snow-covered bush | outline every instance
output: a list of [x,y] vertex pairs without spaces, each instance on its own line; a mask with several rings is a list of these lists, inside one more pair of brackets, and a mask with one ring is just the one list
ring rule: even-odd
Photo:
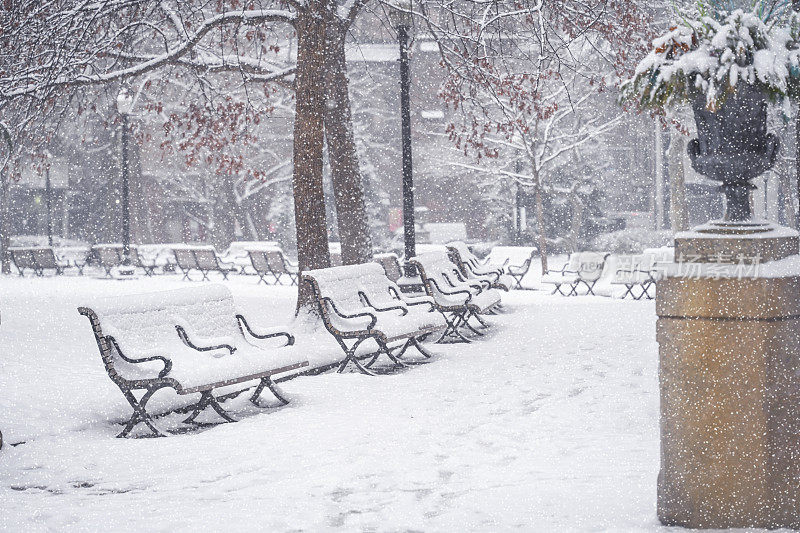
[[647,248],[655,248],[665,246],[671,246],[674,234],[668,230],[652,230],[644,228],[631,228],[614,232],[603,234],[595,238],[590,247],[593,250],[613,253],[618,254],[633,254],[640,253]]
[[758,1],[750,11],[739,9],[730,11],[702,8],[692,17],[685,17],[679,25],[673,27],[653,41],[653,50],[638,64],[634,77],[622,84],[621,99],[638,102],[641,107],[661,109],[673,106],[705,96],[706,107],[712,111],[719,109],[728,94],[732,93],[740,82],[757,86],[773,101],[781,101],[788,107],[789,97],[797,95],[800,75],[800,16],[785,5],[775,10],[775,2]]

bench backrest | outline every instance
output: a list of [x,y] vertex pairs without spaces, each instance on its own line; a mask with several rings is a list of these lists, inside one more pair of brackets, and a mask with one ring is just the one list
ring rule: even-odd
[[568,271],[577,273],[581,279],[588,281],[595,281],[599,279],[603,271],[605,259],[609,254],[596,252],[575,252],[570,255],[569,262],[567,268]]
[[329,298],[334,304],[338,310],[346,314],[354,314],[369,309],[360,293],[366,294],[369,302],[379,307],[383,307],[388,304],[398,304],[397,300],[392,298],[392,289],[396,290],[399,295],[399,287],[386,277],[382,267],[376,263],[367,263],[363,264],[334,267],[307,271],[303,273],[304,282],[310,283],[319,302],[323,316],[333,327],[342,331],[352,330],[352,324],[347,319],[342,319],[330,309],[328,305],[323,303],[323,298]]
[[[473,268],[480,268],[482,265],[480,260],[474,255],[464,241],[454,241],[447,244],[447,249],[453,252],[452,257],[458,261],[469,264]],[[464,272],[465,276],[466,272]]]
[[284,261],[284,257],[282,251],[278,249],[273,249],[271,250],[265,250],[264,255],[267,261],[269,268],[273,272],[277,274],[284,273],[288,272]]
[[39,267],[39,268],[54,269],[59,267],[56,257],[52,248],[33,248],[31,252]]
[[9,248],[9,251],[15,264],[19,269],[28,268],[34,269],[38,268],[36,261],[31,249],[27,248]]
[[448,292],[455,290],[460,290],[469,289],[468,285],[460,282],[456,276],[458,269],[450,260],[446,252],[440,251],[432,251],[417,255],[413,260],[421,270],[420,275],[422,278],[428,295],[439,301],[444,297],[446,300],[446,295],[442,294],[438,289],[442,289]]
[[270,271],[269,264],[266,257],[265,253],[263,251],[255,250],[249,250],[247,252],[253,267],[259,274],[269,273]]
[[220,267],[214,248],[197,248],[192,250],[194,253],[197,264],[200,269],[217,269]]
[[122,247],[118,246],[98,245],[92,248],[100,264],[104,266],[119,266],[122,262]]
[[177,263],[180,268],[184,270],[195,269],[199,268],[192,249],[188,248],[174,248],[173,251]]
[[607,268],[611,269],[611,278],[614,283],[632,283],[641,282],[648,279],[648,273],[653,270],[654,262],[654,257],[649,254],[632,254],[618,255],[612,254],[606,260]]
[[[154,293],[118,296],[94,300],[91,306],[78,309],[90,319],[108,372],[126,379],[135,379],[142,376],[143,366],[128,363],[112,348],[108,337],[113,337],[127,358],[138,358],[159,355],[170,358],[176,353],[185,352],[186,348],[176,330],[176,325],[184,326],[193,340],[210,344],[228,344],[235,346],[240,343],[243,336],[238,324],[233,298],[227,287],[217,284],[210,284]],[[154,368],[161,368],[154,362]]]
[[392,281],[396,283],[403,275],[397,255],[391,253],[387,254],[377,254],[374,256],[374,260],[383,267],[386,276]]

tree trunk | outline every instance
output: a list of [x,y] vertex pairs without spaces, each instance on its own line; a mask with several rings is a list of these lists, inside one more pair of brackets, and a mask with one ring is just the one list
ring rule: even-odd
[[348,87],[349,81],[347,75],[344,44],[346,33],[346,26],[334,20],[328,22],[327,29],[328,40],[326,48],[326,99],[324,123],[334,194],[338,228],[342,249],[342,261],[344,265],[370,262],[372,258],[372,245],[364,197],[363,181],[360,172],[356,146],[354,136]]
[[670,191],[670,217],[671,229],[676,232],[679,231],[684,231],[688,229],[688,214],[686,202],[685,181],[684,156],[687,144],[685,138],[680,132],[673,128],[670,132],[671,139],[667,154]]
[[217,250],[222,251],[228,248],[235,239],[235,234],[236,220],[238,207],[236,201],[234,187],[234,178],[230,175],[226,174],[217,177],[217,181],[214,185],[213,203],[211,207],[213,225],[211,228],[211,240]]
[[[297,68],[295,76],[296,104],[293,140],[293,192],[299,268],[301,272],[312,269],[330,267],[323,186],[323,154],[324,140],[323,121],[325,105],[324,100],[324,86],[320,81],[323,77],[325,68],[326,26],[324,15],[328,2],[322,0],[309,3],[307,8],[299,14],[295,27],[298,39]],[[311,288],[301,281],[298,290],[297,313],[302,309],[315,313]]]

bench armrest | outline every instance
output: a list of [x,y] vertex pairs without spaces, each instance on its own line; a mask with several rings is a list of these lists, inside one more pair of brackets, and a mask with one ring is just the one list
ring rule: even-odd
[[350,315],[343,313],[338,309],[332,300],[328,297],[323,297],[323,302],[329,304],[333,311],[340,317],[345,319],[349,319],[363,317],[367,317],[371,318],[371,321],[367,328],[369,330],[373,329],[377,321],[377,316],[372,313],[367,312],[363,312],[357,313]]
[[182,326],[176,325],[175,327],[180,338],[187,346],[198,351],[204,352],[222,349],[227,349],[232,355],[236,350],[236,348],[227,344],[223,344],[212,346],[201,347],[196,345],[190,340],[186,331]]
[[372,303],[367,296],[363,291],[358,291],[359,296],[363,299],[366,304],[371,307],[377,311],[387,311],[398,310],[402,311],[402,316],[408,315],[408,309],[402,303],[398,305],[389,306],[381,308]]
[[453,295],[463,294],[467,296],[467,300],[465,302],[469,302],[472,298],[472,293],[466,290],[459,289],[452,291],[448,291],[444,290],[440,287],[438,282],[434,278],[429,278],[429,282],[433,284],[440,293],[450,296]]
[[118,355],[125,361],[133,364],[161,360],[164,364],[164,368],[158,373],[158,378],[163,378],[169,373],[172,367],[172,362],[164,356],[152,356],[140,358],[129,358],[123,353],[116,339],[112,336],[106,336],[106,338],[113,346]]
[[279,336],[284,336],[287,338],[287,342],[285,346],[290,346],[294,344],[295,340],[294,336],[287,332],[282,331],[278,331],[262,334],[258,334],[253,331],[247,322],[244,316],[237,313],[236,317],[240,324],[243,325],[245,330],[253,337],[261,340],[269,338],[273,338]]
[[427,296],[407,297],[401,294],[396,287],[390,285],[389,289],[394,295],[394,297],[400,301],[406,306],[429,305],[431,311],[435,310],[435,302],[431,298]]

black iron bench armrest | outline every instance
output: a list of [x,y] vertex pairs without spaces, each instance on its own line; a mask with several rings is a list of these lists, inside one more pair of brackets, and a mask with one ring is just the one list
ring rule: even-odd
[[470,301],[472,298],[472,293],[466,290],[460,289],[453,291],[445,291],[440,287],[438,282],[434,279],[430,278],[429,280],[436,288],[442,294],[450,296],[451,295],[464,294],[468,297],[465,303]]
[[[461,274],[456,271],[456,279],[462,283],[466,284],[475,289],[481,291],[485,288],[490,288],[492,284],[488,284],[484,287],[480,280],[468,280],[464,278]],[[456,286],[447,274],[443,273],[442,275],[444,278],[452,288],[456,288]]]
[[106,336],[106,338],[113,346],[119,356],[126,362],[134,364],[159,360],[163,362],[164,368],[158,373],[158,378],[163,378],[169,373],[172,367],[172,361],[162,356],[153,356],[141,358],[129,358],[123,353],[116,339],[112,336]]
[[342,318],[346,319],[350,319],[362,317],[368,317],[372,319],[367,329],[372,330],[377,322],[377,316],[371,313],[367,312],[363,312],[357,313],[350,315],[343,313],[338,309],[332,300],[328,297],[323,297],[323,302],[328,303],[331,307],[334,312]]
[[176,329],[179,336],[184,343],[189,347],[198,351],[204,352],[209,351],[221,349],[227,349],[232,355],[236,350],[236,348],[232,346],[226,344],[222,344],[213,346],[201,347],[194,344],[189,338],[187,333],[183,327],[179,325],[175,325]]
[[217,259],[218,266],[221,268],[226,268],[231,270],[235,270],[238,268],[237,267],[234,263],[230,263]]
[[363,299],[366,304],[374,309],[379,312],[386,311],[398,310],[402,311],[402,316],[408,315],[408,309],[403,304],[391,306],[381,308],[377,306],[371,302],[366,294],[362,291],[358,291],[359,296]]
[[431,311],[435,310],[435,304],[433,300],[429,297],[425,296],[420,296],[413,299],[405,298],[399,293],[397,288],[390,286],[389,289],[394,295],[394,297],[402,302],[406,307],[411,306],[424,305],[428,305]]
[[251,328],[243,315],[237,313],[236,317],[239,322],[250,335],[257,339],[264,340],[262,339],[273,338],[279,336],[284,336],[287,338],[287,342],[285,346],[290,346],[294,344],[295,340],[294,336],[287,332],[281,331],[263,334],[259,334],[254,332]]

